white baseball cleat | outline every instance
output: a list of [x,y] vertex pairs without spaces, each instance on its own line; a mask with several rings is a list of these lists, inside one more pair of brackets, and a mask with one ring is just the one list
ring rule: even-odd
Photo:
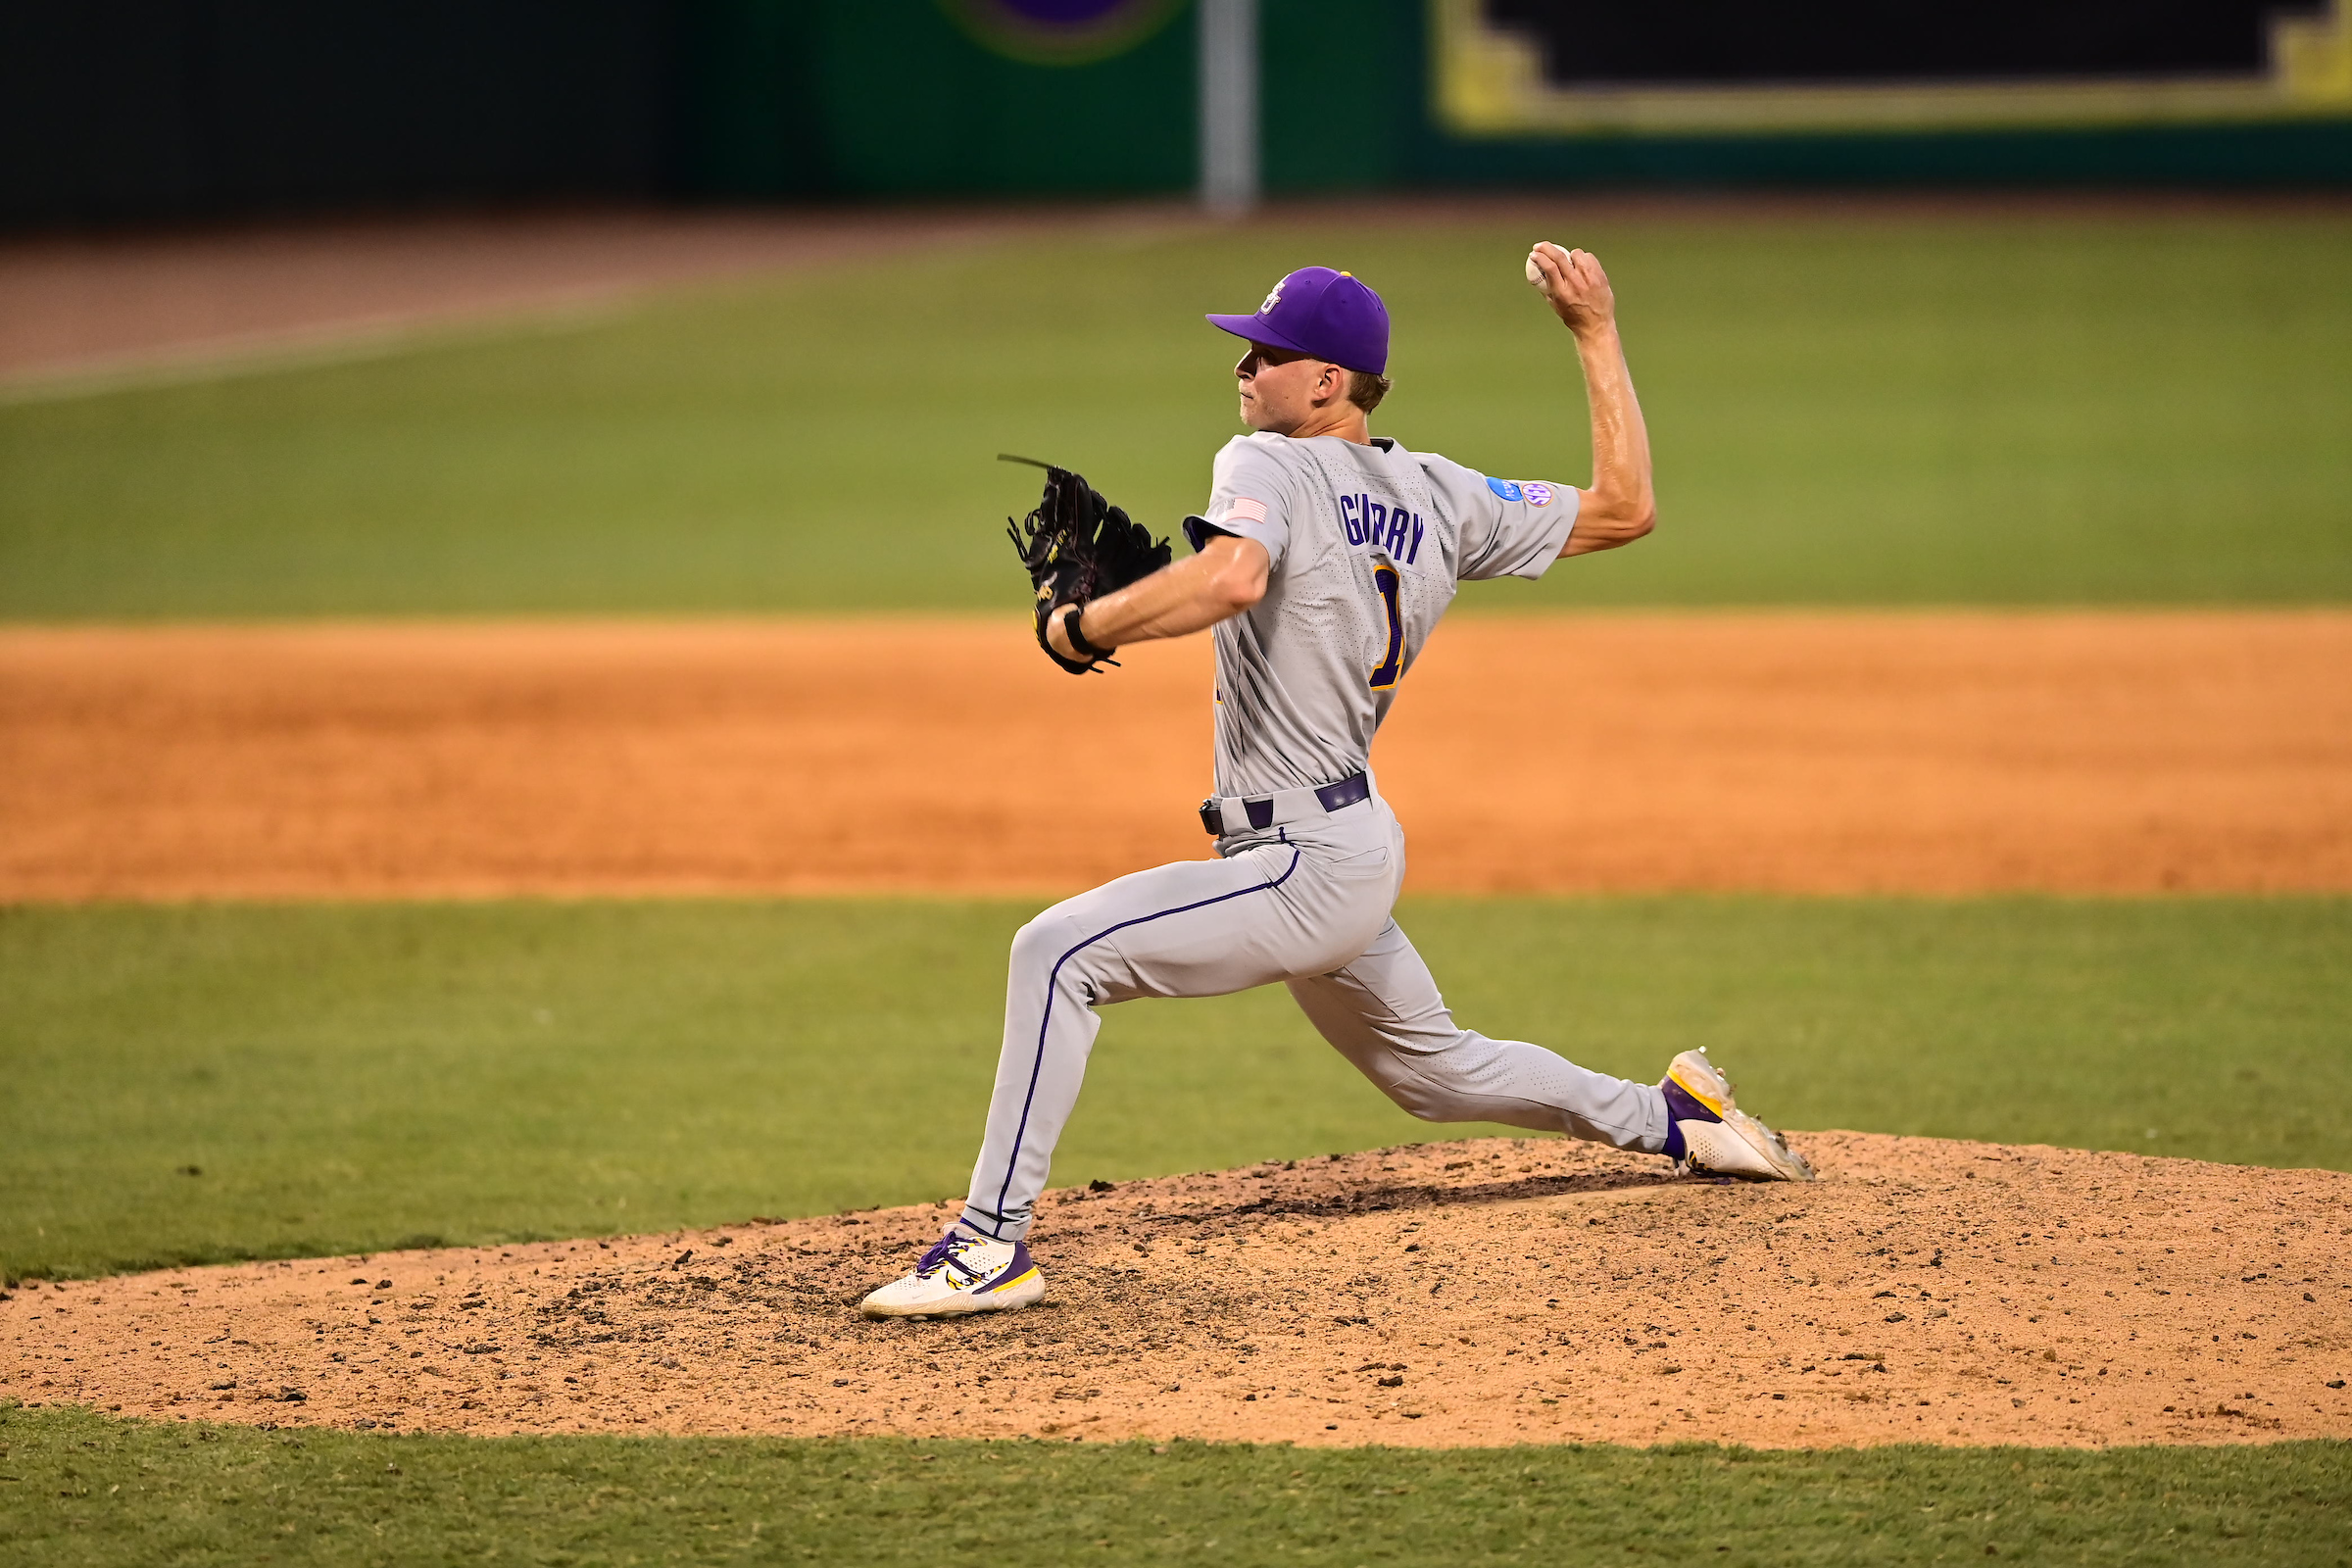
[[1043,1299],[1046,1286],[1023,1242],[998,1242],[957,1227],[952,1229],[922,1256],[913,1272],[872,1292],[862,1301],[860,1311],[869,1318],[954,1316],[1025,1307]]
[[1730,1082],[1700,1049],[1676,1055],[1661,1086],[1668,1103],[1670,1126],[1667,1152],[1687,1171],[1767,1181],[1810,1181],[1816,1178],[1808,1162],[1767,1124],[1738,1108]]

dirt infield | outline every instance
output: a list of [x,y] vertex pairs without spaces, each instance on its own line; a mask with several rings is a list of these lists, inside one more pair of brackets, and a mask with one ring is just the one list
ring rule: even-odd
[[[1050,668],[1013,621],[878,619],[720,624],[514,624],[0,631],[0,900],[846,891],[1064,893],[1151,863],[1207,853],[1191,809],[1208,785],[1208,649],[1199,641],[1140,648],[1111,678],[1073,681]],[[1411,834],[1411,888],[1427,892],[1725,889],[1849,892],[2347,890],[2352,870],[2352,613],[1663,615],[1458,619],[1434,639],[1381,740],[1375,766]]]
[[1191,1438],[1333,1445],[1718,1440],[1774,1447],[1922,1442],[2087,1446],[2352,1436],[2352,1174],[2241,1168],[2132,1155],[1824,1132],[1792,1139],[1824,1171],[1819,1185],[1757,1187],[1672,1178],[1662,1161],[1561,1141],[1493,1140],[1423,1146],[1049,1195],[1038,1232],[1049,1301],[1026,1313],[959,1322],[865,1324],[852,1306],[946,1223],[947,1204],[700,1233],[165,1272],[64,1287],[25,1286],[0,1307],[0,1398],[84,1403],[149,1417],[492,1434],[540,1431]]

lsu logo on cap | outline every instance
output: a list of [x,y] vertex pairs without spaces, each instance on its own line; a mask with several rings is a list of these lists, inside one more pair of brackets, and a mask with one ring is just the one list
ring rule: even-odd
[[1281,301],[1283,288],[1288,279],[1287,274],[1283,279],[1278,280],[1259,308],[1257,315],[1263,316],[1272,312]]

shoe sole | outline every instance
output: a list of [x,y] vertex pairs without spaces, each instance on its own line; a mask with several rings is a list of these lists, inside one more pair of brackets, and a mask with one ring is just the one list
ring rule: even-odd
[[1737,1106],[1730,1081],[1702,1053],[1689,1051],[1675,1057],[1668,1074],[1684,1089],[1720,1117],[1723,1126],[1769,1168],[1768,1172],[1718,1170],[1689,1161],[1695,1168],[1747,1180],[1808,1182],[1817,1179],[1808,1162],[1788,1146],[1779,1133]]
[[874,1305],[869,1302],[860,1304],[861,1315],[870,1319],[909,1318],[920,1319],[956,1317],[1024,1308],[1042,1301],[1046,1293],[1042,1272],[1033,1268],[1020,1279],[998,1290],[981,1295],[959,1294],[939,1302],[917,1306]]

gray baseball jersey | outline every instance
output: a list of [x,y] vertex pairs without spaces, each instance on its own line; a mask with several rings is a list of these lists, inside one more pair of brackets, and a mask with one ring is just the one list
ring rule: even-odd
[[1209,506],[1186,525],[1198,549],[1203,524],[1264,545],[1271,563],[1266,594],[1256,607],[1216,626],[1217,695],[1215,780],[1219,796],[1246,796],[1331,782],[1365,771],[1372,740],[1405,676],[1462,581],[1516,575],[1537,579],[1560,554],[1575,520],[1580,492],[1570,486],[1493,480],[1442,457],[1412,453],[1385,438],[1366,446],[1330,436],[1299,440],[1260,433],[1232,440],[1216,457]]
[[1197,549],[1211,530],[1257,540],[1271,558],[1266,593],[1254,608],[1217,625],[1216,790],[1250,809],[1218,809],[1217,858],[1178,862],[1126,876],[1051,907],[1021,928],[1012,945],[1001,1063],[961,1223],[1000,1241],[1025,1237],[1101,1024],[1099,1007],[1139,997],[1206,997],[1281,981],[1324,1037],[1400,1106],[1427,1121],[1500,1121],[1656,1152],[1666,1143],[1667,1107],[1659,1088],[1589,1071],[1535,1044],[1492,1039],[1456,1025],[1424,962],[1391,913],[1405,870],[1403,833],[1387,802],[1361,781],[1318,801],[1314,788],[1362,780],[1372,740],[1402,680],[1463,578],[1541,576],[1566,544],[1580,498],[1572,487],[1492,480],[1446,459],[1330,437],[1298,440],[1263,433],[1233,440],[1216,459],[1210,504],[1185,525]]

